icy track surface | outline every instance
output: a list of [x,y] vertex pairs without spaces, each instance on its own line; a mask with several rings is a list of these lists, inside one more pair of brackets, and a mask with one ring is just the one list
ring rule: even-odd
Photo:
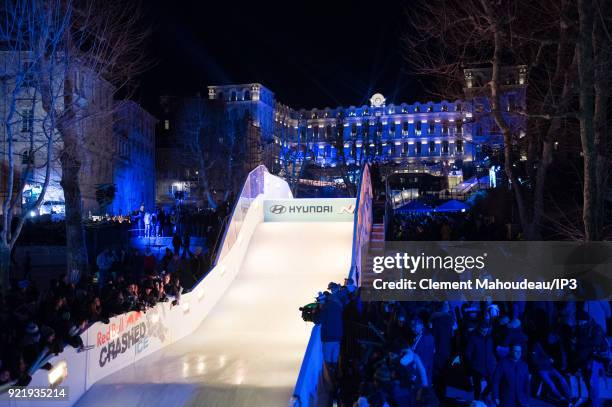
[[318,291],[324,290],[330,281],[342,282],[350,267],[353,222],[323,223],[260,223],[254,233],[240,273],[200,327],[191,335],[99,381],[77,402],[77,406],[258,406],[286,406],[291,396],[312,327],[301,320],[298,308],[314,299]]

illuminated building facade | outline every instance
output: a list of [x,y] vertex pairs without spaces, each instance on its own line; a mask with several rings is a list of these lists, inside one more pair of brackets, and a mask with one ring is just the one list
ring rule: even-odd
[[[503,139],[490,114],[488,101],[478,96],[477,89],[482,89],[482,82],[487,70],[465,70],[465,89],[466,99],[420,103],[392,103],[379,93],[372,95],[368,105],[317,109],[305,109],[297,110],[276,101],[271,91],[257,83],[208,87],[208,98],[224,100],[229,111],[248,111],[262,130],[264,149],[275,144],[278,155],[276,163],[282,172],[283,162],[291,157],[318,168],[334,168],[343,156],[348,165],[356,165],[368,161],[427,172],[427,168],[461,166],[486,160],[491,149],[499,149],[503,144]],[[502,99],[504,114],[510,114],[515,110],[524,108],[526,82],[525,71],[518,67],[506,70],[507,82]],[[517,119],[514,127],[517,132],[524,132],[524,120]]]

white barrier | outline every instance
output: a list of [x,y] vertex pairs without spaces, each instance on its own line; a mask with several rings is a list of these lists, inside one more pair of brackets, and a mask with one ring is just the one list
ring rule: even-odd
[[[69,399],[64,401],[54,401],[53,405],[58,407],[71,406],[97,381],[115,372],[192,333],[202,322],[229,286],[238,273],[252,236],[258,224],[263,221],[263,200],[291,198],[292,194],[287,183],[282,179],[270,174],[264,166],[259,166],[249,174],[233,212],[231,220],[225,232],[222,248],[215,267],[188,293],[183,295],[179,306],[173,306],[168,302],[159,304],[143,313],[139,312],[131,312],[111,318],[109,324],[95,323],[81,335],[85,346],[94,346],[91,350],[79,353],[69,346],[59,355],[50,361],[54,365],[65,360],[68,374],[61,385],[67,387],[69,392]],[[48,371],[38,370],[33,376],[30,386],[49,387]],[[42,405],[45,401],[28,401],[2,400],[0,406],[22,407]]]

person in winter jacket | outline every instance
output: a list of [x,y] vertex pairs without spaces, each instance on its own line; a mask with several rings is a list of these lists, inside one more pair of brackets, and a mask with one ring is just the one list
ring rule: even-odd
[[496,405],[503,407],[527,407],[529,403],[529,373],[527,364],[521,360],[522,352],[521,344],[511,344],[509,356],[501,360],[497,366],[493,378],[493,395]]
[[[490,326],[485,323],[481,323],[476,331],[471,334],[468,340],[465,355],[465,360],[467,368],[470,373],[474,388],[474,400],[481,400],[488,392],[496,365],[496,360],[493,348],[493,339],[490,333]],[[482,381],[487,382],[483,387]]]

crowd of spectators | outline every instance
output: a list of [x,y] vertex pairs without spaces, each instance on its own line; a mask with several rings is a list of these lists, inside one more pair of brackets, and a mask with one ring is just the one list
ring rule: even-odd
[[[221,221],[228,208],[224,206],[221,210],[200,212],[175,209],[168,213],[160,211],[147,215],[149,227],[143,229],[142,237],[172,236],[171,245],[156,253],[149,247],[143,250],[105,247],[95,258],[95,271],[88,275],[70,274],[50,281],[48,289],[40,290],[37,282],[31,279],[27,260],[32,258],[27,251],[22,269],[23,279],[12,279],[10,289],[4,295],[0,294],[0,364],[0,386],[17,385],[27,385],[33,373],[39,368],[50,369],[49,358],[62,352],[65,346],[71,346],[80,351],[85,350],[80,334],[92,324],[96,322],[108,323],[111,317],[130,311],[144,311],[160,302],[170,302],[173,306],[178,305],[185,287],[190,288],[209,271],[212,260],[212,245],[216,240]],[[208,247],[190,248],[190,235],[193,231],[191,222],[206,224],[203,233]],[[130,217],[104,219],[103,222],[139,224],[145,220],[138,213]]]
[[[361,302],[358,290],[350,280],[342,286],[331,282],[327,291],[319,295],[315,323],[320,323],[326,381],[339,406],[401,406],[474,405],[527,406],[531,397],[543,399],[554,405],[577,405],[588,400],[592,406],[603,406],[598,390],[610,368],[608,328],[611,322],[610,303],[603,301],[569,302],[413,302]],[[578,391],[580,381],[588,390]]]
[[[14,384],[25,385],[29,383],[32,373],[40,368],[47,369],[53,368],[48,362],[51,357],[60,353],[68,345],[80,350],[85,350],[80,335],[87,327],[96,322],[108,323],[110,318],[128,311],[144,311],[160,302],[170,301],[173,305],[178,305],[183,291],[178,274],[165,271],[160,273],[156,269],[144,271],[141,275],[110,271],[103,285],[95,276],[81,278],[79,282],[70,281],[70,277],[66,275],[50,281],[48,290],[43,291],[38,289],[37,284],[30,280],[13,280],[10,291],[0,297],[0,323],[3,328],[0,332],[0,385]],[[109,255],[106,250],[103,257]]]
[[418,241],[459,240],[507,240],[507,231],[503,223],[491,216],[486,216],[469,212],[461,213],[453,213],[447,212],[443,213],[431,212],[415,212],[394,215],[388,227],[390,228],[389,239],[397,241],[409,240]]
[[[383,406],[479,406],[526,407],[534,397],[557,406],[579,405],[583,403],[597,407],[604,405],[600,395],[601,384],[610,372],[610,344],[606,336],[612,323],[609,301],[564,302],[493,302],[489,297],[480,302],[459,301],[451,302],[364,302],[352,281],[346,280],[343,286],[330,282],[327,291],[319,294],[316,306],[307,308],[313,317],[304,318],[320,324],[324,363],[324,374],[331,396],[339,406],[350,407]],[[507,240],[505,227],[494,219],[469,213],[447,214],[420,213],[395,216],[391,235],[397,240]]]

